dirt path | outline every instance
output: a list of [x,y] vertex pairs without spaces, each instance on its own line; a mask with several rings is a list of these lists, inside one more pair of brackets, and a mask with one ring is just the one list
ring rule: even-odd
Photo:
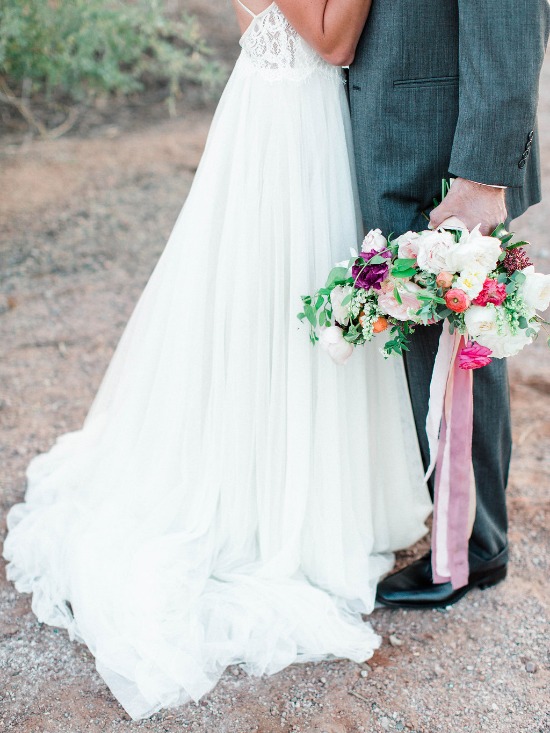
[[[262,733],[357,733],[368,731],[547,733],[550,729],[548,707],[550,682],[549,629],[550,518],[548,491],[550,480],[550,356],[542,342],[511,361],[515,450],[509,491],[511,571],[508,582],[487,592],[475,592],[448,612],[375,611],[371,621],[385,642],[368,666],[341,661],[292,667],[273,677],[252,680],[236,668],[228,671],[215,691],[199,704],[166,712],[138,725],[128,720],[96,673],[90,653],[57,630],[37,624],[28,597],[18,596],[0,571],[0,730],[33,733],[120,731],[239,733],[258,731]],[[125,133],[113,126],[92,139],[68,138],[52,143],[33,142],[0,150],[0,258],[4,277],[0,299],[1,376],[0,391],[0,515],[23,494],[25,466],[33,455],[48,448],[56,436],[80,425],[129,314],[163,246],[190,185],[211,118],[209,110]],[[550,245],[544,207],[538,206],[516,226],[517,231],[536,243],[538,264],[550,273]],[[546,65],[540,121],[545,150],[546,212],[550,198],[550,65]],[[229,6],[208,15],[196,0],[224,52],[230,56],[236,30],[227,24]],[[401,562],[422,550],[402,554]]]

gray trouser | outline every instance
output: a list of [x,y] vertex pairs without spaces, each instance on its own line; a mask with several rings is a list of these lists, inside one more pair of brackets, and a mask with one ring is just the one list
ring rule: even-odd
[[[473,461],[476,484],[477,504],[476,518],[470,544],[470,562],[471,570],[501,554],[507,560],[507,526],[506,491],[511,453],[511,430],[509,392],[506,359],[494,359],[490,365],[474,371],[474,404]],[[411,398],[424,464],[428,465],[428,444],[425,426],[429,401],[429,390],[432,372],[441,332],[441,325],[419,326],[412,338],[410,352],[406,354],[405,363]],[[430,491],[433,497],[433,477],[430,481]]]

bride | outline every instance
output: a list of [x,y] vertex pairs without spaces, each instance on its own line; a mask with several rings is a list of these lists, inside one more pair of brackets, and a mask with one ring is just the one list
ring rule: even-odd
[[252,675],[271,674],[293,663],[341,656],[359,662],[368,659],[381,641],[361,615],[373,611],[376,583],[392,567],[394,551],[420,539],[430,510],[401,361],[384,361],[375,346],[360,348],[345,367],[336,366],[320,348],[313,349],[297,317],[301,295],[316,290],[334,262],[344,259],[362,238],[355,183],[347,103],[339,64],[349,63],[370,7],[370,0],[250,1],[250,8],[234,0],[242,30],[242,51],[220,103],[194,184],[163,254],[129,322],[82,429],[61,437],[49,452],[30,462],[25,502],[10,509],[5,550],[9,576],[19,591],[33,593],[32,608],[40,621],[67,629],[70,635],[88,646],[107,685],[134,720],[200,697],[212,689],[228,665],[240,664]]

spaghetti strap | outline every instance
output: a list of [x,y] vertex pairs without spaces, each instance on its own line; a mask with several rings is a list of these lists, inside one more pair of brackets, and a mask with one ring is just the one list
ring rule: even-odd
[[241,0],[237,0],[240,6],[254,18],[256,18],[256,14],[253,13]]

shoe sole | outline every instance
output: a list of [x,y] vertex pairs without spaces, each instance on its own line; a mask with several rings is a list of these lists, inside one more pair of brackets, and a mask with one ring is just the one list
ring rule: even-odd
[[507,573],[507,567],[502,567],[494,572],[491,576],[485,578],[477,583],[474,583],[470,586],[460,590],[458,594],[451,600],[438,603],[399,603],[387,602],[377,598],[376,601],[384,607],[397,609],[401,608],[415,610],[444,609],[457,603],[469,592],[475,588],[479,588],[482,591],[495,586],[506,579]]

